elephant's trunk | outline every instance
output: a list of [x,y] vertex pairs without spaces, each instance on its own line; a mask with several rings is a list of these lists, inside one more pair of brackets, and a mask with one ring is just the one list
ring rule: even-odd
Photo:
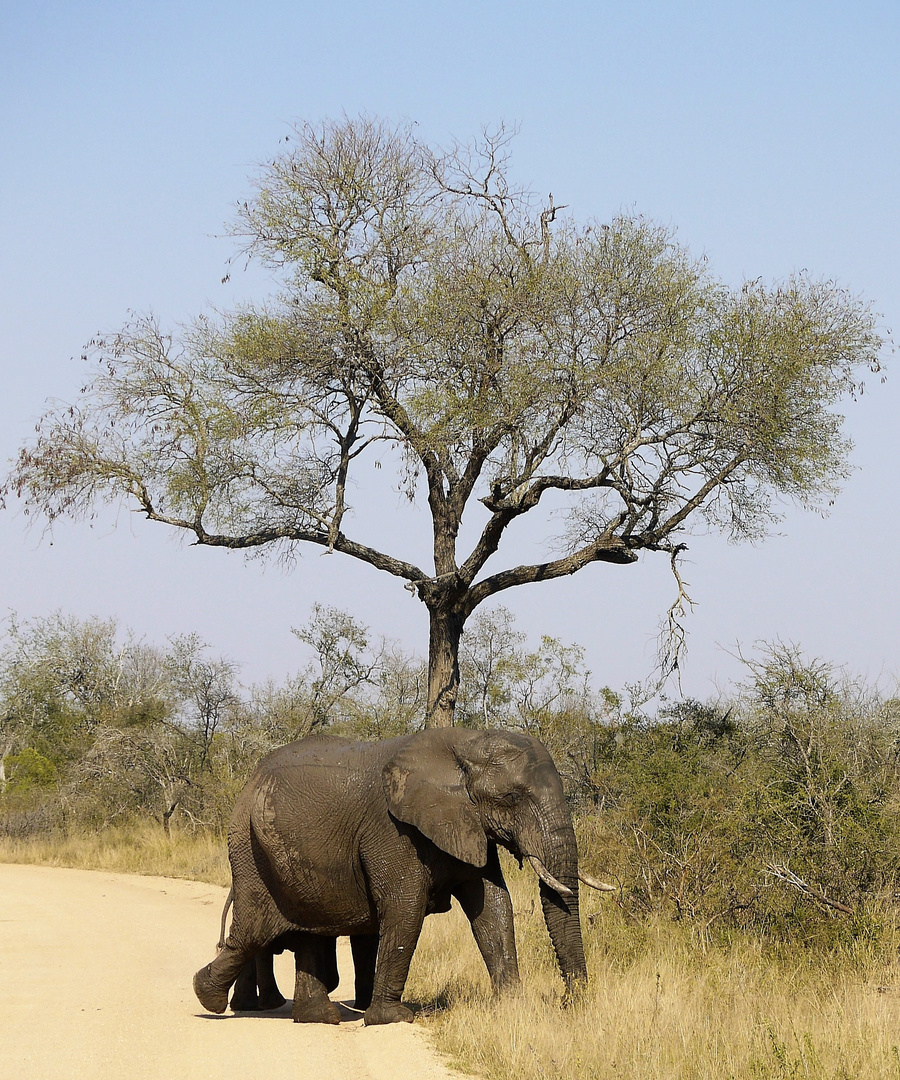
[[587,979],[587,972],[581,932],[577,887],[569,897],[562,897],[542,881],[540,885],[541,903],[545,921],[568,992],[573,990],[576,984]]
[[554,820],[538,817],[538,833],[523,850],[540,878],[540,898],[545,921],[567,989],[571,990],[577,982],[586,980],[587,974],[579,916],[577,850],[574,831],[567,813],[562,812]]

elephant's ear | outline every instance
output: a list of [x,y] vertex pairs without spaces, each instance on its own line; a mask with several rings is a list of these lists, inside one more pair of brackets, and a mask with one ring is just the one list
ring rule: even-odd
[[478,867],[484,866],[487,860],[487,839],[475,806],[469,797],[462,768],[444,731],[423,731],[414,736],[383,768],[383,784],[389,810],[395,818],[413,826],[444,851],[462,861]]

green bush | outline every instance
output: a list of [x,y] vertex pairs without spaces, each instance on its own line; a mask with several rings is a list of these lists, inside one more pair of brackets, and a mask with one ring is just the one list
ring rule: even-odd
[[19,753],[7,755],[3,760],[4,769],[7,779],[8,791],[12,794],[22,794],[34,788],[48,788],[58,780],[58,769],[50,759],[31,747],[27,747]]

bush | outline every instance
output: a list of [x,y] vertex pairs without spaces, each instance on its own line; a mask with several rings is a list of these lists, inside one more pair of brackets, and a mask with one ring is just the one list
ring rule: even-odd
[[33,788],[46,788],[54,784],[58,778],[58,769],[50,759],[31,747],[26,747],[20,753],[7,755],[3,761],[4,771],[7,778],[8,790],[11,795],[23,794]]

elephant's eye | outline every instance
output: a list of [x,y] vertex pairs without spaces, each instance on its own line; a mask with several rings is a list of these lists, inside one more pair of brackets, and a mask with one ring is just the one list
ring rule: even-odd
[[514,790],[502,796],[500,800],[504,805],[511,806],[515,806],[521,799],[521,792]]

